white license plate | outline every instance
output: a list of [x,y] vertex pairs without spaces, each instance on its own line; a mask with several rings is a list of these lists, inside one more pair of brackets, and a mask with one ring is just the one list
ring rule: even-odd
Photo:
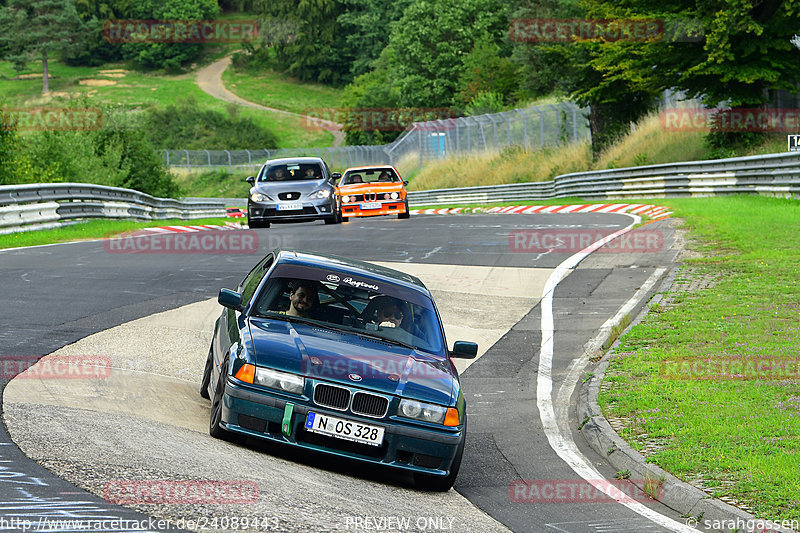
[[378,202],[371,202],[367,203],[361,203],[360,206],[361,209],[379,209],[382,207],[382,203]]
[[305,428],[309,431],[374,446],[381,446],[383,439],[384,431],[383,427],[370,425],[320,414],[313,412],[308,412]]
[[302,210],[303,206],[302,207],[302,203],[288,203],[286,204],[278,204],[277,207],[277,211],[281,211]]

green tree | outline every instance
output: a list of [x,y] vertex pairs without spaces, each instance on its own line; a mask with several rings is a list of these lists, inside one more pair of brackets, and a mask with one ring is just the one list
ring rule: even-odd
[[66,49],[62,55],[62,59],[69,64],[95,66],[110,62],[122,60],[122,46],[118,43],[108,42],[104,33],[104,26],[109,21],[133,18],[135,0],[75,0],[77,12],[84,25],[84,30],[79,36],[74,46]]
[[75,41],[82,25],[77,13],[74,0],[8,0],[8,5],[0,10],[0,49],[7,48],[6,57],[13,62],[18,69],[22,68],[26,62],[41,56],[43,74],[42,94],[49,92],[48,54],[70,47]]
[[[186,64],[197,59],[201,55],[204,45],[200,43],[171,42],[150,42],[146,43],[126,43],[121,46],[124,56],[135,61],[143,67],[154,69],[162,68],[168,71],[177,72]],[[132,11],[133,18],[152,20],[173,20],[194,21],[214,19],[219,13],[219,7],[216,0],[143,0],[134,5]]]
[[[337,0],[258,0],[258,12],[269,22],[279,21],[293,29],[288,34],[291,38],[262,42],[261,47],[273,46],[275,54],[275,64],[291,75],[303,80],[313,80],[325,83],[338,84],[350,79],[350,70],[351,58],[348,53],[345,38],[337,19],[345,11],[342,2]],[[254,50],[255,55],[263,55],[262,51]]]
[[[666,88],[684,89],[690,97],[701,97],[706,104],[713,105],[723,102],[732,107],[761,107],[769,102],[769,89],[780,88],[795,90],[800,75],[797,68],[800,52],[791,42],[800,24],[800,0],[750,2],[742,0],[715,0],[711,2],[697,2],[686,0],[666,3],[649,0],[630,0],[623,4],[606,0],[594,0],[585,4],[589,16],[594,18],[635,17],[663,20],[667,31],[661,38],[642,42],[627,40],[597,43],[594,47],[590,66],[601,75],[598,88],[583,87],[581,95],[622,87],[636,92],[652,94]],[[746,133],[730,135],[722,132],[712,133],[712,137],[719,135],[728,141],[737,137],[753,139],[753,135]]]
[[510,58],[501,56],[500,48],[487,33],[475,41],[472,51],[463,59],[464,68],[459,80],[459,87],[458,100],[464,104],[469,103],[481,93],[488,92],[501,95],[501,104],[511,104],[515,98],[519,87],[517,66]]
[[374,68],[374,64],[389,41],[393,26],[402,16],[406,8],[411,4],[412,0],[396,0],[388,2],[384,0],[342,0],[345,10],[338,16],[338,22],[345,36],[345,40],[352,57],[351,74],[358,77]]
[[[391,61],[392,50],[385,47],[375,64],[375,69],[359,76],[350,84],[345,87],[341,99],[343,107],[350,109],[384,109],[387,113],[398,107],[400,99],[399,89],[390,77],[388,65]],[[367,130],[357,121],[357,113],[354,118],[344,125],[346,143],[352,145],[364,145],[385,144],[395,139],[402,132],[395,130]]]
[[394,60],[389,67],[389,73],[398,85],[401,96],[401,105],[417,107],[437,107],[450,106],[458,89],[458,81],[464,69],[464,57],[473,47],[475,39],[487,33],[500,39],[506,34],[508,22],[508,11],[505,3],[498,0],[440,0],[434,3],[427,0],[414,0],[395,26],[388,46],[392,49]]

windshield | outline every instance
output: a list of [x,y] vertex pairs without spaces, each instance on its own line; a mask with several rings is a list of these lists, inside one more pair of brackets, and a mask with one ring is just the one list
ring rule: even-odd
[[364,169],[347,171],[342,178],[339,185],[349,185],[361,183],[396,183],[401,181],[392,168],[379,168],[377,169]]
[[280,164],[265,166],[261,169],[258,180],[264,182],[306,180],[317,180],[323,177],[321,166],[316,163],[290,163],[288,164]]
[[333,328],[371,336],[431,353],[441,353],[444,345],[439,322],[431,301],[425,296],[397,285],[378,286],[374,282],[312,268],[283,267],[278,267],[259,293],[251,313],[255,315],[288,319],[294,316],[303,321],[310,320]]

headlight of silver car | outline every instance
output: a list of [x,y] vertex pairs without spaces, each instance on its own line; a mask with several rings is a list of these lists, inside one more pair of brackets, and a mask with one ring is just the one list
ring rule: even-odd
[[321,189],[308,196],[312,199],[326,199],[330,197],[331,193],[332,192],[328,189]]
[[256,367],[254,383],[259,385],[288,392],[295,394],[302,394],[304,388],[305,378],[301,376],[293,374],[260,367]]
[[402,399],[398,408],[398,415],[404,417],[417,420],[439,424],[444,423],[447,411],[446,407],[417,401],[408,399]]
[[251,201],[258,203],[266,201],[268,198],[267,196],[261,193],[255,192],[257,193],[253,193],[250,197]]

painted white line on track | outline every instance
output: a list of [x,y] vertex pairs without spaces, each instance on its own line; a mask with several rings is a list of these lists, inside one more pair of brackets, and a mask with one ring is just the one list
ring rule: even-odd
[[[635,215],[629,215],[635,220],[632,224],[599,240],[562,262],[552,273],[547,281],[541,302],[541,343],[537,383],[537,405],[545,434],[552,449],[580,476],[600,491],[636,513],[669,530],[682,533],[696,533],[696,529],[671,519],[637,502],[622,501],[618,491],[611,490],[609,484],[603,482],[603,477],[595,467],[581,454],[569,437],[562,433],[557,421],[552,394],[553,387],[552,372],[554,349],[554,333],[553,294],[559,282],[582,260],[592,252],[618,236],[630,231],[641,219]],[[575,368],[574,360],[570,370]]]

